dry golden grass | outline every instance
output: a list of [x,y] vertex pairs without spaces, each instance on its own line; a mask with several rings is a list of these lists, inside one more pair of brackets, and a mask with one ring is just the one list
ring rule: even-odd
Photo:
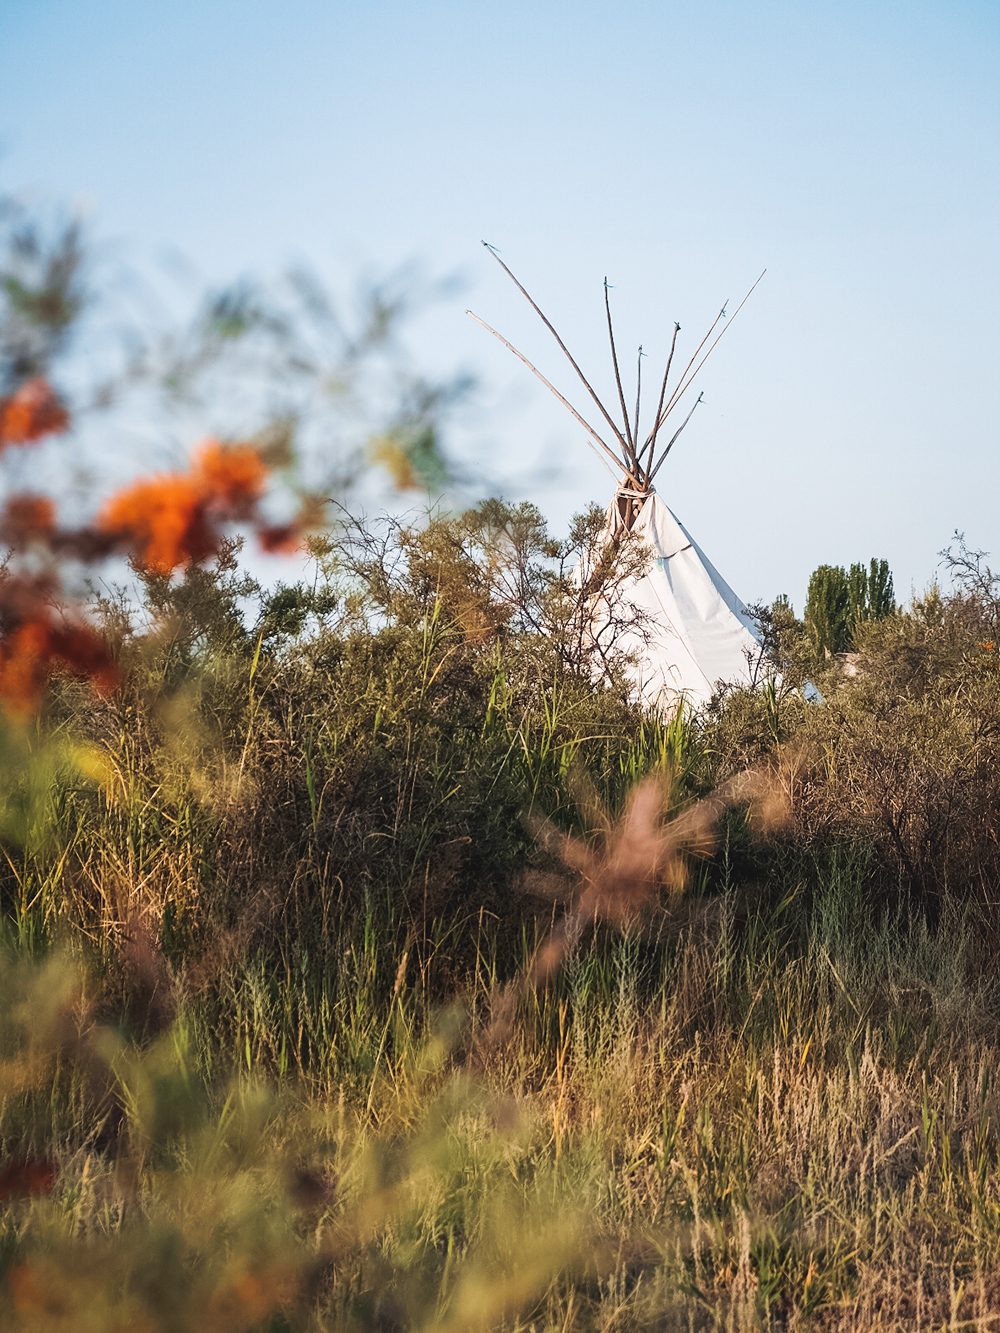
[[816,928],[798,956],[749,931],[727,905],[662,937],[663,911],[641,920],[640,906],[675,901],[691,851],[703,851],[721,802],[683,807],[661,786],[640,788],[618,821],[603,813],[594,836],[559,842],[580,876],[562,928],[525,953],[519,982],[504,986],[486,963],[459,1003],[436,1013],[425,1005],[404,954],[382,992],[375,939],[339,956],[353,972],[339,1001],[299,994],[299,1025],[312,1025],[312,1057],[291,1053],[285,1079],[262,1079],[259,1061],[275,1064],[291,982],[275,988],[247,956],[249,933],[219,964],[242,1041],[227,1053],[205,1004],[148,933],[123,931],[118,945],[125,973],[170,997],[131,1037],[104,1012],[99,976],[71,949],[40,963],[8,953],[3,964],[2,1218],[4,1328],[33,1330],[476,1329],[975,1329],[1000,1319],[1000,1149],[993,1073],[999,1052],[987,996],[952,966],[963,947],[960,921],[947,941],[899,929],[848,942],[844,887],[831,882]]

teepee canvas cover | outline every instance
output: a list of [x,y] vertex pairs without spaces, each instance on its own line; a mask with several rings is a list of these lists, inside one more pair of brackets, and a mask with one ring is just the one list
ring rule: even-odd
[[[638,609],[642,618],[642,630],[621,633],[615,645],[636,659],[629,672],[644,703],[670,708],[681,698],[696,708],[707,704],[719,681],[751,684],[761,653],[754,625],[742,603],[655,490],[645,497],[631,528],[631,538],[641,540],[651,553],[644,574],[617,587],[615,596]],[[608,509],[604,540],[612,540],[620,518],[618,497]],[[593,612],[597,633],[605,612],[598,595]]]
[[[752,684],[760,667],[761,649],[753,622],[742,603],[654,489],[655,475],[701,401],[700,394],[665,446],[658,446],[659,433],[687,392],[704,363],[757,283],[703,354],[703,350],[726,311],[725,304],[671,389],[670,377],[680,326],[676,323],[651,430],[643,440],[639,435],[641,396],[641,346],[639,352],[634,415],[628,413],[618,362],[606,279],[605,300],[609,338],[620,409],[620,425],[607,410],[548,319],[491,246],[487,247],[551,332],[610,429],[610,445],[520,351],[476,315],[467,312],[514,353],[567,408],[589,435],[588,443],[609,467],[618,484],[601,539],[577,572],[582,587],[595,582],[589,611],[590,631],[596,644],[605,630],[614,627],[614,648],[626,651],[634,661],[630,670],[637,694],[646,704],[673,707],[682,699],[697,708],[708,702],[719,682]],[[651,556],[641,573],[601,586],[600,570],[607,556],[633,537],[641,540]],[[621,627],[620,607],[635,608],[634,628]]]

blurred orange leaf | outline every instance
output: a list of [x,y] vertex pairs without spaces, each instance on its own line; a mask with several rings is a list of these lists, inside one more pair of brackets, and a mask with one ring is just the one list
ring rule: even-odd
[[46,435],[64,431],[69,423],[69,415],[48,382],[43,377],[35,377],[25,382],[16,392],[0,400],[0,453],[7,445],[20,445],[37,441]]

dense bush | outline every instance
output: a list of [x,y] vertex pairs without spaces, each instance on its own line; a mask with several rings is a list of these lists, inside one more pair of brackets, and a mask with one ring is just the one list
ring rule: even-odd
[[[1000,664],[993,635],[997,614],[996,587],[981,558],[961,545],[953,560],[973,563],[979,572],[975,579],[956,564],[957,587],[947,594],[936,588],[890,615],[857,624],[854,633],[855,655],[808,672],[824,694],[822,704],[808,705],[798,692],[787,687],[723,696],[706,718],[705,742],[716,756],[716,774],[725,775],[780,748],[791,758],[793,826],[785,836],[806,852],[845,842],[863,848],[870,865],[870,892],[892,912],[900,906],[938,921],[947,899],[972,912],[989,941],[996,938],[991,899],[1000,868],[997,857],[1000,799],[997,761]],[[810,666],[808,641],[793,620],[787,618],[781,630],[789,680],[803,679]]]

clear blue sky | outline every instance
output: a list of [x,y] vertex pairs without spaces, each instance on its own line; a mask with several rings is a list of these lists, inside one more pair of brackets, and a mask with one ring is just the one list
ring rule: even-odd
[[745,599],[789,593],[800,610],[807,576],[817,564],[887,556],[901,592],[926,583],[953,528],[1000,556],[997,294],[1000,11],[994,1],[686,3],[342,3],[278,0],[4,0],[0,15],[0,186],[91,203],[99,235],[123,239],[140,263],[176,246],[215,282],[305,255],[336,283],[360,265],[394,265],[412,256],[467,277],[467,288],[421,325],[419,353],[432,369],[466,364],[484,378],[480,411],[467,417],[455,442],[470,461],[504,459],[512,476],[541,458],[561,465],[561,477],[532,496],[558,522],[591,499],[607,499],[609,480],[571,420],[462,311],[469,304],[568,385],[555,351],[478,244],[483,237],[497,245],[605,388],[601,279],[614,283],[622,342],[661,357],[675,317],[694,338],[726,297],[738,297],[765,266],[769,273],[704,374],[705,404],[657,480],[660,491]]

